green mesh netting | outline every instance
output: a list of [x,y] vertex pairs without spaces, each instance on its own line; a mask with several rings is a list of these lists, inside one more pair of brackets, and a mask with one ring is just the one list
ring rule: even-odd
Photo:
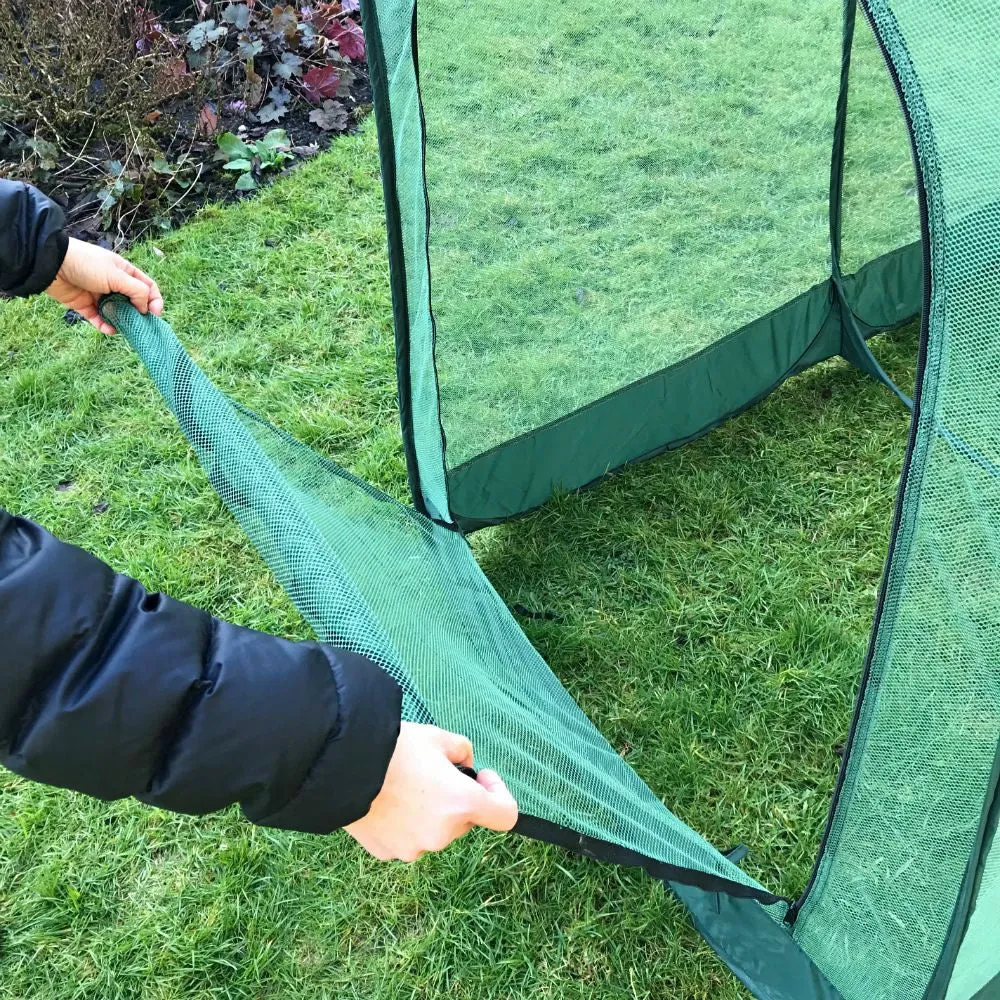
[[[560,483],[582,485],[614,465],[690,437],[765,392],[795,368],[845,348],[820,344],[826,330],[837,345],[833,288],[815,285],[801,311],[778,308],[773,324],[724,335],[828,275],[827,181],[840,48],[841,0],[643,6],[630,3],[613,11],[529,0],[528,7],[405,0],[374,0],[368,35],[385,46],[393,142],[405,271],[409,318],[397,332],[408,345],[409,406],[416,457],[434,476],[418,490],[435,510],[462,489],[461,522],[510,517],[540,501]],[[952,934],[956,901],[972,855],[1000,723],[995,613],[1000,415],[996,406],[998,192],[997,33],[989,4],[872,3],[914,117],[931,206],[935,287],[923,396],[895,551],[856,733],[829,842],[795,934],[847,997],[922,997]],[[876,257],[844,295],[870,327],[889,326],[915,313],[918,255],[896,249],[916,238],[916,188],[899,101],[885,77],[874,34],[862,23],[856,41],[845,159],[842,265],[847,274]],[[628,394],[666,423],[673,394],[691,410],[715,398],[695,424],[657,439],[602,395],[657,371],[688,371],[700,398],[688,399],[684,379],[650,380],[651,392]],[[546,473],[581,436],[547,434],[554,420],[597,438],[586,474]],[[599,419],[574,420],[581,406],[615,420],[605,441]],[[782,349],[804,330],[812,331],[789,358]],[[431,388],[440,374],[440,424]],[[616,446],[635,432],[639,447]]]
[[441,405],[449,468],[694,353],[792,298],[830,274],[826,221],[830,149],[840,55],[840,0],[754,3],[744,1],[649,3],[625,0],[613,8],[558,0],[524,0],[515,11],[507,0],[420,0],[416,15],[421,94],[426,125],[426,177],[430,216],[429,256]]
[[[720,886],[728,895],[688,903],[711,943],[760,996],[839,1000],[816,966],[847,1000],[911,1000],[970,999],[1000,972],[1000,859],[997,847],[977,858],[1000,734],[1000,241],[1000,32],[993,0],[871,0],[868,7],[898,75],[914,127],[927,203],[932,292],[915,429],[877,628],[833,822],[793,934],[814,962],[789,990],[770,986],[790,938],[776,923],[747,932],[760,912],[735,905],[771,896],[670,813],[601,737],[539,658],[485,579],[460,535],[415,514],[226,399],[197,368],[166,326],[114,301],[107,306],[153,375],[218,490],[319,636],[370,656],[404,685],[406,717],[462,730],[475,741],[478,761],[505,775],[526,814],[575,833],[580,848],[603,842],[668,865],[691,884]],[[833,287],[825,282],[741,335],[732,354],[723,335],[830,274],[826,185],[840,51],[841,0],[625,6],[613,12],[556,1],[509,5],[375,0],[365,7],[386,183],[404,424],[421,497],[432,515],[447,522],[454,464],[660,368],[712,344],[689,368],[700,394],[719,405],[691,435],[755,398],[722,390],[741,378],[761,394],[791,372],[837,352],[841,333]],[[912,176],[906,166],[898,102],[878,76],[875,37],[859,24],[847,135],[843,270],[893,251],[845,283],[847,300],[876,327],[912,316],[918,256],[894,249],[914,235]],[[527,465],[554,461],[551,449],[511,451]],[[978,879],[970,914],[962,901],[971,871]],[[508,468],[510,492],[527,489],[528,477]],[[803,338],[793,358],[782,352],[791,337]],[[645,401],[668,414],[670,398]]]
[[225,397],[203,374],[163,320],[142,316],[121,299],[108,299],[102,309],[139,354],[218,491],[319,638],[369,656],[405,687],[404,718],[435,723],[465,734],[474,742],[477,766],[493,767],[504,776],[524,813],[692,873],[708,873],[733,890],[774,898],[670,812],[590,723],[528,641],[479,568],[462,535],[436,525],[358,479]]
[[[871,0],[871,13],[897,70],[912,117],[929,210],[929,250],[933,281],[922,391],[882,611],[840,801],[815,885],[796,927],[796,938],[846,997],[922,999],[951,936],[960,889],[975,853],[1000,733],[1000,349],[1000,93],[995,70],[1000,63],[1000,40],[994,2]],[[995,966],[1000,918],[991,892],[979,917],[992,923],[994,934],[966,939],[963,967],[983,959]]]
[[[423,408],[432,399],[435,359],[449,468],[697,352],[829,276],[827,212],[830,149],[840,57],[841,0],[644,4],[629,0],[609,13],[601,6],[530,0],[513,10],[507,1],[377,0],[378,20],[386,50],[406,263],[415,419],[433,495],[441,498],[439,474],[428,467],[441,450],[440,429]],[[859,57],[881,74],[875,87],[862,75],[851,154],[849,269],[916,238],[914,195],[905,126],[869,33]],[[414,36],[419,52],[419,87],[412,68]]]
[[[618,466],[689,440],[771,390],[790,374],[841,350],[830,290],[830,159],[840,73],[843,0],[732,0],[651,5],[629,0],[611,10],[559,0],[526,0],[516,7],[501,0],[372,0],[364,5],[387,198],[404,432],[416,502],[433,517],[471,529],[531,510],[556,491],[587,485]],[[845,274],[868,262],[879,266],[847,291],[863,322],[882,330],[912,317],[919,310],[919,255],[900,253],[915,238],[912,170],[907,163],[905,122],[869,35],[860,41],[858,98],[848,151]]]

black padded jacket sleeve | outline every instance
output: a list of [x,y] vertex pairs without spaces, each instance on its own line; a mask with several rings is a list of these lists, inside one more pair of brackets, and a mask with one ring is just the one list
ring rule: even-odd
[[399,733],[401,694],[398,684],[369,660],[320,643],[295,643],[221,622],[199,610],[143,588],[84,551],[59,541],[34,523],[0,512],[0,763],[28,778],[109,799],[131,796],[181,813],[208,813],[238,801],[253,823],[317,833],[329,832],[363,816],[380,789]]
[[54,279],[61,266],[68,247],[68,238],[63,231],[64,215],[60,207],[36,189],[24,183],[0,180],[0,292],[10,296],[29,296],[45,290]]

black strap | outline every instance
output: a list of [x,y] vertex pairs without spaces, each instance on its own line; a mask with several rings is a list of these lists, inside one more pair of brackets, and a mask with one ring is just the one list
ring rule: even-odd
[[713,874],[664,862],[612,843],[578,833],[566,827],[522,813],[513,831],[517,834],[556,845],[579,855],[605,862],[630,867],[639,867],[661,881],[693,886],[708,892],[717,892],[736,897],[753,899],[764,905],[790,901],[784,897]]

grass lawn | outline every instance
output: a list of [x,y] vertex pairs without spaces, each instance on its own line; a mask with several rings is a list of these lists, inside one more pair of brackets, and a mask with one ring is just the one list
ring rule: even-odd
[[[430,253],[443,417],[451,466],[695,352],[791,299],[830,274],[827,212],[831,140],[840,71],[842,9],[841,0],[676,0],[668,5],[622,0],[613,7],[522,0],[514,17],[506,0],[430,0],[419,7],[421,89],[427,122],[427,183],[431,207]],[[845,261],[856,265],[918,238],[918,215],[910,150],[899,102],[868,24],[859,14],[852,71],[844,237]]]
[[[778,891],[796,894],[808,874],[834,780],[885,552],[908,417],[885,389],[837,362],[795,379],[756,409],[685,449],[627,471],[584,495],[562,498],[523,522],[474,536],[481,563],[507,603],[558,614],[560,621],[525,620],[524,628],[587,712],[673,810],[716,844],[749,843],[752,873]],[[736,998],[745,994],[689,927],[679,907],[652,880],[535,844],[483,834],[411,867],[378,865],[340,836],[324,839],[253,829],[231,812],[204,819],[181,818],[126,802],[106,805],[0,774],[0,998],[315,1000],[319,998]],[[244,206],[204,210],[196,221],[134,256],[161,279],[172,324],[221,388],[392,495],[406,496],[394,398],[393,356],[381,203],[373,134],[348,139]],[[217,499],[141,368],[124,343],[61,323],[59,309],[39,301],[4,305],[0,315],[0,505],[27,514],[155,587],[249,626],[305,637],[306,627]],[[909,329],[877,346],[883,361],[903,384],[912,379],[916,334]]]

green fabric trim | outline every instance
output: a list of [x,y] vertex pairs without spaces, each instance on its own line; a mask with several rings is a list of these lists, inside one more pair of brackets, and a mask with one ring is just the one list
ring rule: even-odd
[[913,403],[891,379],[868,348],[865,334],[847,300],[841,265],[843,192],[847,116],[848,112],[851,58],[855,31],[857,4],[856,0],[845,0],[840,85],[836,113],[831,171],[829,209],[832,279],[843,314],[842,319],[843,330],[841,356],[850,363],[890,388],[905,406],[912,410]]
[[406,283],[402,228],[396,178],[395,141],[389,97],[390,90],[376,2],[364,0],[361,4],[361,18],[367,49],[378,144],[379,158],[387,225],[387,242],[395,340],[398,399],[403,445],[409,485],[415,508],[422,514],[429,515],[421,486],[418,461],[414,441],[410,370],[409,314]]
[[870,333],[893,329],[918,317],[923,306],[923,249],[920,241],[916,241],[869,262],[857,272],[843,278],[846,297],[857,320]]
[[[448,472],[448,490],[453,516],[464,532],[506,521],[538,507],[559,490],[575,490],[594,483],[617,468],[689,442],[765,397],[787,378],[842,352],[842,322],[832,282],[828,280],[689,358],[615,392],[545,426],[514,439]],[[867,334],[897,326],[919,315],[922,298],[922,260],[919,244],[909,245],[871,262],[857,274],[844,278],[844,294]]]
[[685,885],[667,883],[687,908],[698,931],[739,980],[760,1000],[843,1000],[842,996],[828,981],[792,937],[786,925],[772,918],[764,907],[752,899],[731,897]]
[[1000,1000],[1000,975],[986,984],[971,1000]]
[[978,893],[984,868],[1000,823],[1000,742],[997,751],[990,780],[990,787],[985,800],[979,835],[960,889],[948,936],[944,944],[939,962],[926,994],[926,1000],[942,1000],[946,996],[964,938],[968,929],[973,905]]
[[845,0],[842,40],[841,76],[836,109],[831,165],[829,204],[829,217],[832,271],[835,282],[842,277],[840,258],[842,238],[842,198],[844,175],[844,159],[851,59],[856,19],[856,0]]
[[842,280],[835,276],[833,280],[841,313],[842,331],[841,356],[858,369],[868,374],[888,387],[908,409],[913,410],[913,402],[896,384],[882,367],[869,348],[866,333],[858,322],[847,300]]
[[442,524],[449,521],[444,466],[444,441],[438,413],[437,378],[434,360],[434,326],[430,300],[430,279],[427,240],[429,212],[423,167],[425,132],[419,89],[414,0],[362,0],[362,22],[369,53],[386,211],[401,422],[410,485],[416,509]]

